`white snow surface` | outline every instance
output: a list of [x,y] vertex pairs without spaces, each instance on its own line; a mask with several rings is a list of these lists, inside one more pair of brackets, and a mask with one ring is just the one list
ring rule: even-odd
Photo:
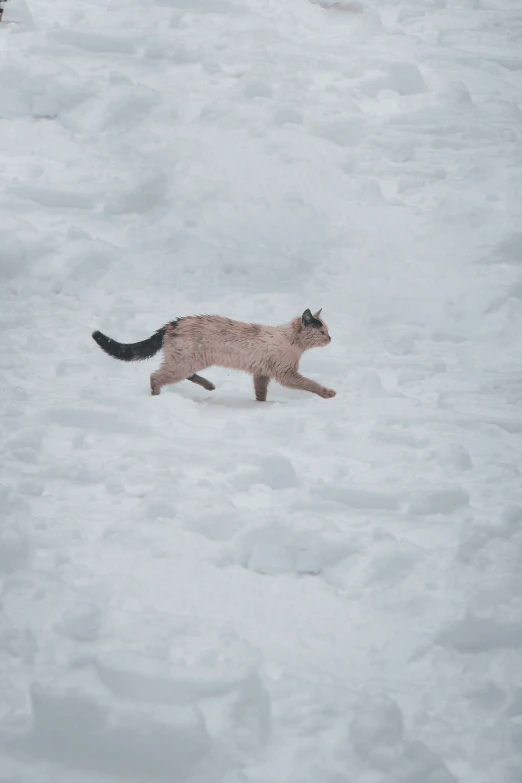
[[[469,783],[520,783],[522,776],[522,12],[519,0],[136,0],[79,3],[9,0],[0,29],[1,315],[0,578],[0,780],[4,783]],[[159,362],[124,365],[104,355],[89,337],[95,327],[124,342],[143,339],[175,316],[208,312],[277,325],[309,308],[323,308],[333,343],[304,357],[301,370],[338,392],[331,401],[271,385],[268,404],[256,404],[249,376],[214,368],[206,373],[218,388],[212,393],[185,382],[151,398],[147,378]]]

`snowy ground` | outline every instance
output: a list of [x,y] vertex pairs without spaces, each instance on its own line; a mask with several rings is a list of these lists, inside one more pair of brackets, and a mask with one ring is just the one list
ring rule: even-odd
[[[299,0],[101,0],[80,4],[10,0],[0,27],[1,326],[0,575],[0,782],[7,783],[319,783],[518,783],[522,778],[522,150],[522,11],[519,0],[369,0],[320,4]],[[333,338],[331,346],[304,357],[302,371],[338,391],[329,401],[272,386],[266,406],[254,403],[250,378],[220,369],[207,372],[218,388],[212,395],[186,382],[151,399],[147,378],[158,362],[126,366],[103,355],[89,335],[95,327],[122,341],[141,340],[174,316],[208,311],[273,324],[287,320],[307,308],[322,308]]]

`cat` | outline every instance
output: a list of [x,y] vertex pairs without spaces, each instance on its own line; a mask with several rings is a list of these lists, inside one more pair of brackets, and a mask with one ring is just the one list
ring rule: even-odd
[[197,373],[213,365],[247,372],[253,375],[256,401],[266,402],[269,381],[274,379],[285,387],[307,391],[325,398],[333,398],[337,392],[299,374],[298,368],[301,355],[309,349],[328,345],[331,340],[326,323],[320,318],[321,310],[313,314],[308,308],[304,313],[287,324],[274,327],[237,321],[214,315],[205,315],[181,317],[161,327],[149,339],[131,344],[122,344],[95,330],[91,336],[101,348],[112,357],[125,361],[149,359],[163,348],[164,358],[160,368],[150,376],[151,395],[159,395],[162,386],[186,379],[210,391],[215,390],[215,385]]

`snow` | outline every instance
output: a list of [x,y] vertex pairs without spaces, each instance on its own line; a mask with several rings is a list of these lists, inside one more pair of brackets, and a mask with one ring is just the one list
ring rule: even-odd
[[[516,0],[164,0],[70,4],[9,0],[0,25],[1,214],[0,409],[0,779],[10,783],[209,783],[518,783],[522,778],[522,314],[521,11]],[[175,316],[209,312],[276,325],[308,309],[322,308],[333,343],[302,358],[302,371],[338,392],[330,401],[271,384],[267,404],[255,403],[250,377],[223,370],[208,370],[214,393],[184,382],[151,399],[147,379],[156,362],[125,365],[105,356],[89,337],[94,328],[122,341],[142,340]]]

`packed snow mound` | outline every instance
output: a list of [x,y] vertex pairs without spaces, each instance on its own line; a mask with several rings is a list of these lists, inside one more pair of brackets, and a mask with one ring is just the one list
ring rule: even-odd
[[109,772],[127,779],[164,781],[194,779],[194,775],[216,775],[218,779],[265,745],[270,733],[271,713],[270,697],[258,672],[259,658],[243,643],[227,634],[218,634],[212,652],[211,635],[207,632],[202,640],[187,628],[178,628],[173,650],[161,645],[147,649],[116,649],[96,657],[78,658],[73,668],[58,681],[53,678],[40,678],[31,685],[32,719],[26,735],[15,740],[15,747],[67,765],[102,774]]
[[[1,225],[0,256],[0,778],[11,783],[437,783],[518,783],[522,778],[521,584],[522,312],[520,9],[515,0],[285,0],[164,0],[71,4],[8,0],[0,26]],[[142,340],[176,316],[208,312],[271,325],[284,322],[310,308],[323,310],[333,343],[302,358],[301,372],[338,392],[330,401],[270,384],[267,404],[256,404],[251,378],[219,368],[206,370],[215,392],[182,382],[151,399],[148,378],[161,359],[124,365],[103,354],[89,336],[96,328],[123,342]]]
[[297,518],[294,528],[285,520],[274,522],[266,519],[240,532],[232,541],[228,551],[231,561],[257,573],[274,575],[288,573],[320,575],[324,573],[329,567],[343,561],[362,547],[356,538],[351,539],[334,526],[330,529],[325,525],[312,527],[305,525]]

